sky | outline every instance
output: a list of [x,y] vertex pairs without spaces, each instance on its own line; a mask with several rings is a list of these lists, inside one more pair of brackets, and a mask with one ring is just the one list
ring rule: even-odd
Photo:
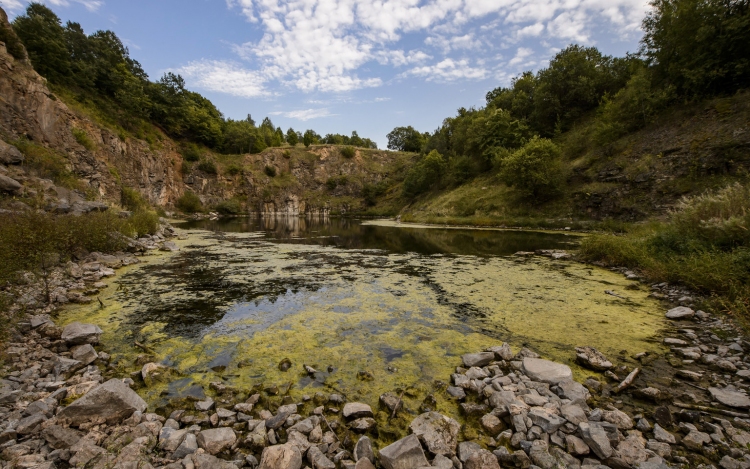
[[[189,88],[206,96],[229,118],[243,119],[249,114],[258,122],[267,116],[281,128],[312,129],[321,134],[357,132],[386,148],[386,134],[395,127],[411,125],[423,132],[436,130],[445,118],[455,115],[458,108],[484,105],[486,93],[499,86],[508,86],[512,78],[524,71],[544,68],[555,53],[570,44],[594,45],[605,54],[617,56],[636,51],[642,34],[639,26],[649,6],[645,0],[42,0],[64,21],[78,21],[87,33],[108,29],[114,31],[154,81],[168,71],[182,74]],[[0,0],[11,18],[23,12],[28,2],[24,0]]]

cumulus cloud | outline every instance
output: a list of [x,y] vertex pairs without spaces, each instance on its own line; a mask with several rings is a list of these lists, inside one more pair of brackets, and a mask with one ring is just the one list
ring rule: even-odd
[[[228,7],[240,13],[255,28],[264,32],[260,40],[236,45],[234,49],[243,63],[199,61],[185,67],[193,84],[217,91],[222,90],[240,96],[262,96],[272,82],[305,92],[341,92],[381,86],[386,80],[384,68],[370,70],[366,64],[373,62],[405,71],[393,70],[399,77],[411,76],[438,81],[475,80],[489,77],[488,69],[497,69],[501,62],[496,58],[494,64],[472,63],[464,58],[469,51],[481,50],[483,57],[498,57],[497,51],[523,41],[547,41],[555,46],[564,46],[571,42],[593,43],[594,31],[604,26],[612,34],[624,37],[638,30],[640,21],[648,7],[647,0],[225,0]],[[531,63],[531,48],[519,48],[515,56],[505,65],[520,66]],[[404,48],[402,40],[411,34],[423,34],[423,46],[418,49]],[[229,71],[229,76],[221,77],[217,72],[203,77],[197,70],[213,72],[218,70]],[[95,0],[46,0],[50,2],[77,2],[100,4]],[[13,3],[20,0],[0,0]]]
[[236,96],[250,98],[266,96],[270,94],[264,87],[266,79],[258,72],[246,69],[236,62],[203,60],[194,62],[173,71],[182,75],[196,85],[207,90],[225,93]]
[[483,67],[472,67],[467,59],[455,60],[448,58],[436,64],[413,68],[402,76],[410,76],[424,77],[427,81],[446,82],[450,82],[460,80],[477,80],[486,78],[490,73]]
[[288,111],[276,111],[269,113],[272,115],[278,115],[302,121],[305,121],[317,118],[328,117],[335,114],[331,114],[327,108],[322,108],[320,109],[311,109]]
[[[70,6],[71,2],[83,5],[85,7],[90,11],[96,11],[105,3],[100,0],[37,0],[42,3],[46,3],[57,6]],[[32,2],[25,0],[0,0],[0,6],[12,13],[19,13],[26,8],[27,5]]]

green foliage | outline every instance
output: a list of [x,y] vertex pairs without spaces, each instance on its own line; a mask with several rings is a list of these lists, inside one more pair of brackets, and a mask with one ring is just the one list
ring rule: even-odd
[[85,130],[77,128],[73,128],[71,132],[78,143],[88,150],[93,151],[96,147],[95,143],[89,137]]
[[217,168],[214,162],[210,160],[204,160],[198,164],[197,168],[201,171],[207,174],[214,175],[218,174]]
[[128,236],[155,232],[158,227],[158,217],[154,214],[148,216],[146,212],[137,219],[123,219],[113,212],[94,212],[78,216],[68,215],[55,215],[45,212],[28,210],[24,212],[0,213],[0,243],[4,246],[0,253],[0,282],[4,283],[13,280],[15,274],[21,270],[39,271],[48,269],[58,262],[64,262],[72,258],[74,253],[82,249],[88,251],[113,252],[125,248],[125,240],[112,234],[118,232]]
[[188,162],[196,162],[200,160],[202,156],[201,152],[196,145],[192,144],[187,144],[182,148],[181,154],[184,160]]
[[144,210],[150,205],[148,203],[138,191],[129,187],[123,186],[121,188],[121,197],[120,204],[125,209],[134,212]]
[[365,183],[362,188],[361,195],[368,206],[374,206],[376,203],[378,198],[384,194],[385,194],[388,188],[388,184],[384,181],[373,184],[374,183]]
[[159,227],[159,214],[156,212],[144,209],[137,210],[126,220],[126,226],[125,231],[131,236],[141,236],[155,233]]
[[237,215],[241,213],[242,209],[240,201],[235,199],[229,199],[231,200],[226,200],[220,203],[216,206],[216,211],[221,214],[226,215]]
[[423,134],[414,129],[411,125],[406,127],[397,127],[387,134],[388,143],[387,147],[392,150],[410,152],[420,152],[425,144],[429,134]]
[[348,176],[344,175],[328,178],[326,182],[326,186],[329,190],[333,191],[340,186],[344,186],[348,184]]
[[192,192],[186,191],[176,202],[176,208],[183,212],[188,213],[194,213],[203,211],[203,206],[199,196]]
[[183,161],[180,168],[182,176],[183,175],[188,175],[191,171],[192,170],[192,166],[189,162],[185,161]]
[[356,131],[353,131],[351,136],[348,136],[340,134],[328,134],[322,138],[318,136],[316,137],[319,141],[321,143],[336,145],[346,145],[356,147],[377,149],[377,146],[375,142],[368,138],[361,138]]
[[432,188],[438,186],[441,182],[447,166],[446,162],[442,155],[435,150],[433,150],[407,171],[402,188],[402,195],[407,198],[412,198],[422,193],[426,192]]
[[70,189],[74,189],[85,190],[85,186],[79,180],[69,169],[69,162],[65,156],[50,149],[37,144],[24,138],[12,142],[25,156],[24,164],[34,176],[50,179],[61,186]]
[[268,165],[266,165],[264,169],[264,173],[269,177],[273,178],[276,176],[277,172],[275,167]]
[[25,46],[30,60],[36,71],[53,83],[63,83],[68,80],[72,72],[70,54],[66,42],[65,31],[59,18],[47,7],[39,3],[31,3],[28,7],[25,15],[18,16],[13,23],[14,30]]
[[624,87],[611,97],[605,95],[598,110],[595,139],[598,144],[605,145],[628,133],[635,131],[651,123],[656,115],[666,107],[672,99],[673,91],[671,87],[663,88],[656,88],[652,87],[650,71],[644,67],[639,67]]
[[292,128],[290,127],[287,131],[286,135],[286,139],[287,143],[293,147],[297,145],[300,142],[301,138],[298,132],[297,132]]
[[355,156],[356,152],[355,148],[351,146],[348,146],[341,148],[340,151],[341,156],[347,159],[351,159]]
[[551,140],[535,137],[523,147],[509,155],[500,161],[501,175],[503,179],[509,186],[514,187],[525,196],[537,199],[546,199],[559,193],[563,182],[560,158],[560,150]]
[[244,171],[241,165],[235,163],[229,164],[226,169],[227,174],[233,176],[240,175],[244,173]]
[[303,138],[303,143],[307,148],[311,145],[320,143],[321,137],[314,131],[309,129],[304,132]]
[[731,1],[727,0],[651,0],[652,9],[643,22],[644,36],[642,40],[642,53],[653,67],[657,82],[675,87],[679,94],[689,96],[700,96],[733,92],[750,86],[750,3],[746,0]]
[[581,245],[580,254],[586,260],[639,269],[651,281],[680,283],[709,296],[709,305],[717,310],[740,316],[746,322],[750,317],[750,236],[747,231],[750,224],[750,186],[734,184],[718,191],[682,200],[666,223],[634,226],[624,235],[601,234],[585,238]]
[[18,60],[22,60],[27,58],[27,55],[21,41],[12,28],[6,23],[7,17],[0,19],[0,42],[5,43],[6,49],[11,56]]

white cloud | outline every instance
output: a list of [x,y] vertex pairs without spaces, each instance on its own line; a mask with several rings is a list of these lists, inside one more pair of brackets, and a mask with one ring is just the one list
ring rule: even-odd
[[486,78],[490,74],[484,67],[472,67],[466,59],[455,61],[452,59],[448,58],[438,63],[432,65],[413,68],[403,75],[408,77],[408,75],[422,77],[428,81],[445,82],[449,82],[459,80],[477,80]]
[[[523,41],[550,41],[551,47],[564,46],[571,42],[593,43],[594,31],[604,29],[612,36],[627,37],[638,30],[640,21],[648,7],[647,0],[225,0],[228,7],[237,11],[253,24],[252,28],[263,32],[262,39],[234,46],[236,53],[253,66],[230,62],[198,61],[185,66],[192,84],[216,91],[224,90],[239,96],[262,96],[274,82],[305,92],[341,92],[381,86],[388,78],[381,76],[384,68],[368,69],[366,64],[376,62],[383,66],[412,68],[398,76],[414,76],[437,81],[475,80],[485,78],[501,64],[495,52]],[[400,41],[410,34],[425,34],[423,50],[405,50]],[[515,66],[533,64],[528,47],[520,49],[506,65]],[[470,62],[459,56],[473,50],[481,50],[488,63]],[[100,4],[98,0],[46,0],[50,2],[78,1],[83,3]],[[221,76],[220,70],[229,72],[229,76]],[[20,0],[0,0],[13,3]],[[204,77],[205,71],[214,73]]]
[[250,98],[265,96],[270,94],[264,87],[265,79],[260,73],[243,68],[240,64],[234,62],[202,60],[193,62],[173,71],[182,75],[193,84],[201,88],[213,91],[225,93],[235,96]]
[[322,108],[320,109],[308,109],[304,110],[284,111],[276,111],[269,113],[272,115],[280,115],[289,118],[296,119],[301,121],[305,121],[317,118],[328,117],[335,114],[331,114],[327,108]]
[[[55,6],[61,6],[66,7],[70,6],[71,2],[83,5],[85,7],[90,11],[97,11],[104,3],[104,1],[98,0],[36,0],[42,3],[48,3]],[[0,0],[0,5],[9,12],[17,14],[22,12],[30,2],[26,0]]]
[[522,47],[517,50],[516,56],[508,62],[509,66],[513,67],[524,64],[529,56],[530,56],[535,52],[529,48]]

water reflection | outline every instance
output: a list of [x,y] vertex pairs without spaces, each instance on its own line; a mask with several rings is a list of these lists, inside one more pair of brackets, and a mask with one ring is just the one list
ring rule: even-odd
[[533,251],[537,249],[569,249],[578,243],[578,236],[561,233],[552,233],[528,231],[511,231],[435,228],[430,229],[362,224],[362,220],[346,218],[277,216],[258,218],[236,218],[216,220],[190,221],[177,225],[186,229],[201,229],[219,232],[263,232],[268,240],[275,242],[307,244],[323,246],[333,246],[351,249],[378,249],[393,253],[401,253],[475,255],[511,255],[519,251]]

